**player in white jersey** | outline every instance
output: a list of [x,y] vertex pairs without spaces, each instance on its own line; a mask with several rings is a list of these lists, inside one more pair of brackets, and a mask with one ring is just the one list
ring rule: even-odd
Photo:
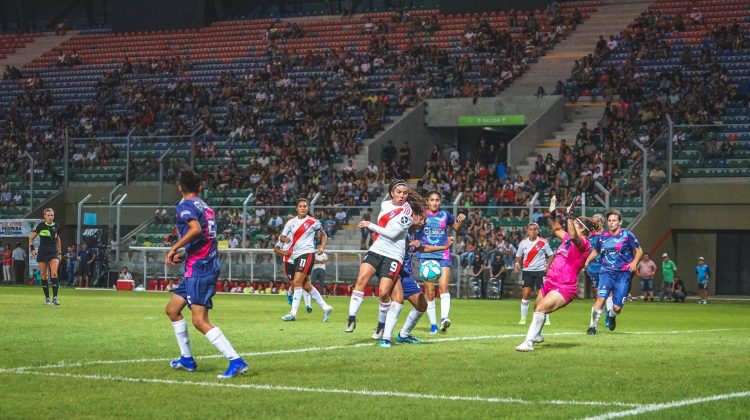
[[[527,227],[527,237],[519,243],[515,257],[514,272],[518,272],[522,268],[522,283],[521,317],[518,325],[525,325],[528,313],[530,298],[534,290],[538,293],[542,286],[546,270],[554,254],[546,240],[539,236],[540,230],[538,223],[530,223]],[[546,324],[549,325],[548,319]]]
[[367,284],[375,274],[380,279],[379,288],[380,303],[379,310],[379,323],[374,336],[381,334],[390,305],[390,293],[401,269],[406,249],[406,235],[413,221],[412,216],[412,207],[407,201],[409,194],[409,188],[404,180],[395,180],[390,184],[389,193],[391,199],[382,203],[381,210],[376,223],[361,221],[358,226],[362,228],[367,228],[373,232],[373,242],[361,264],[358,277],[350,301],[349,317],[345,332],[352,333],[356,327],[356,316],[364,298],[364,291]]
[[308,199],[300,198],[296,204],[297,217],[290,219],[285,225],[279,240],[283,244],[291,243],[291,248],[285,251],[286,255],[293,265],[294,274],[293,279],[294,292],[291,311],[281,319],[285,321],[294,321],[304,289],[309,292],[313,300],[320,305],[324,313],[323,321],[326,321],[333,310],[324,300],[317,289],[313,288],[309,280],[309,274],[313,266],[315,249],[315,236],[319,233],[321,240],[317,252],[322,254],[327,242],[327,236],[318,220],[308,215],[309,207]]

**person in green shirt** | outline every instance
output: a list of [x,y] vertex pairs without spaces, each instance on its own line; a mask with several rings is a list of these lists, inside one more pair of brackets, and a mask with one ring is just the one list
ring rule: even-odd
[[663,301],[666,295],[671,301],[671,297],[673,292],[673,284],[677,271],[677,267],[675,263],[669,257],[667,253],[662,253],[662,263],[663,281],[660,294],[660,301]]

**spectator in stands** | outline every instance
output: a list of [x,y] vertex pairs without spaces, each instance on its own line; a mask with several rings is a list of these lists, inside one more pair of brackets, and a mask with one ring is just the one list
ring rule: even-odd
[[348,216],[346,210],[343,208],[339,208],[336,213],[334,217],[339,228],[340,227],[348,223]]
[[279,233],[284,224],[283,219],[279,216],[278,212],[274,210],[272,213],[267,225],[270,232]]
[[160,208],[155,211],[154,218],[154,222],[157,224],[165,224],[169,223],[169,219],[167,215],[167,212],[165,208]]

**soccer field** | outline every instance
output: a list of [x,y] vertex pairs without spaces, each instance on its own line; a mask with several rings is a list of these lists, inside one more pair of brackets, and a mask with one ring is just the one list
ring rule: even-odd
[[[175,337],[163,310],[168,294],[61,290],[61,307],[44,306],[40,288],[0,287],[0,390],[3,418],[376,418],[395,416],[411,418],[611,418],[631,416],[669,418],[747,418],[750,407],[750,302],[712,302],[708,305],[634,302],[626,305],[615,332],[601,331],[595,336],[586,336],[591,301],[578,301],[552,316],[552,325],[544,328],[545,343],[532,353],[518,353],[513,349],[524,338],[527,327],[517,325],[519,308],[518,300],[489,301],[453,300],[449,333],[430,336],[425,316],[414,333],[426,343],[381,349],[369,338],[376,323],[377,300],[366,299],[355,334],[344,334],[349,298],[330,298],[335,310],[329,323],[320,323],[321,311],[317,306],[310,315],[301,310],[296,322],[284,323],[278,319],[289,310],[284,296],[216,296],[211,317],[250,364],[249,374],[223,382],[215,378],[228,363],[192,326],[189,333],[199,369],[195,372],[173,371],[167,362],[179,354]],[[406,317],[407,304],[397,329]]]

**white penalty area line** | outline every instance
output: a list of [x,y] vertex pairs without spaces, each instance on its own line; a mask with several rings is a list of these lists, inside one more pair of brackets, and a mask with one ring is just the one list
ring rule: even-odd
[[639,408],[641,405],[619,402],[577,401],[556,400],[540,401],[530,401],[513,398],[506,398],[471,396],[427,394],[390,391],[364,390],[325,388],[318,388],[262,384],[244,384],[221,382],[191,381],[184,381],[148,378],[138,378],[108,375],[77,374],[52,372],[16,371],[14,373],[27,375],[120,382],[145,383],[223,388],[247,389],[269,391],[289,391],[328,394],[340,394],[373,397],[391,397],[411,399],[421,399],[445,401],[478,402],[500,404],[504,403],[517,404],[565,405],[586,406],[616,406],[634,408]]
[[[79,367],[97,365],[129,364],[144,363],[167,362],[174,358],[141,358],[139,359],[104,360],[98,360],[75,362],[68,362],[64,361],[54,364],[13,368],[0,368],[0,372],[20,372],[29,370]],[[321,346],[292,349],[286,349],[258,352],[240,353],[241,357],[258,357],[278,355],[349,349],[376,346],[376,342],[364,343],[319,347]],[[505,334],[501,335],[493,335],[453,337],[430,339],[423,341],[427,343],[440,343],[460,341],[472,341],[517,338],[525,338],[526,334]],[[744,330],[744,328],[728,328],[724,329],[678,330],[655,332],[651,331],[635,332],[627,332],[622,334],[637,335],[661,335],[721,332]],[[555,333],[545,334],[546,337],[565,336],[577,336],[585,334],[581,332],[559,332]],[[224,358],[224,355],[209,355],[205,356],[195,356],[197,360],[217,359]]]
[[679,407],[710,402],[750,397],[750,391],[740,392],[688,399],[679,401],[675,401],[667,403],[661,403],[642,405],[629,410],[606,413],[601,415],[586,418],[585,420],[604,420],[637,415]]

